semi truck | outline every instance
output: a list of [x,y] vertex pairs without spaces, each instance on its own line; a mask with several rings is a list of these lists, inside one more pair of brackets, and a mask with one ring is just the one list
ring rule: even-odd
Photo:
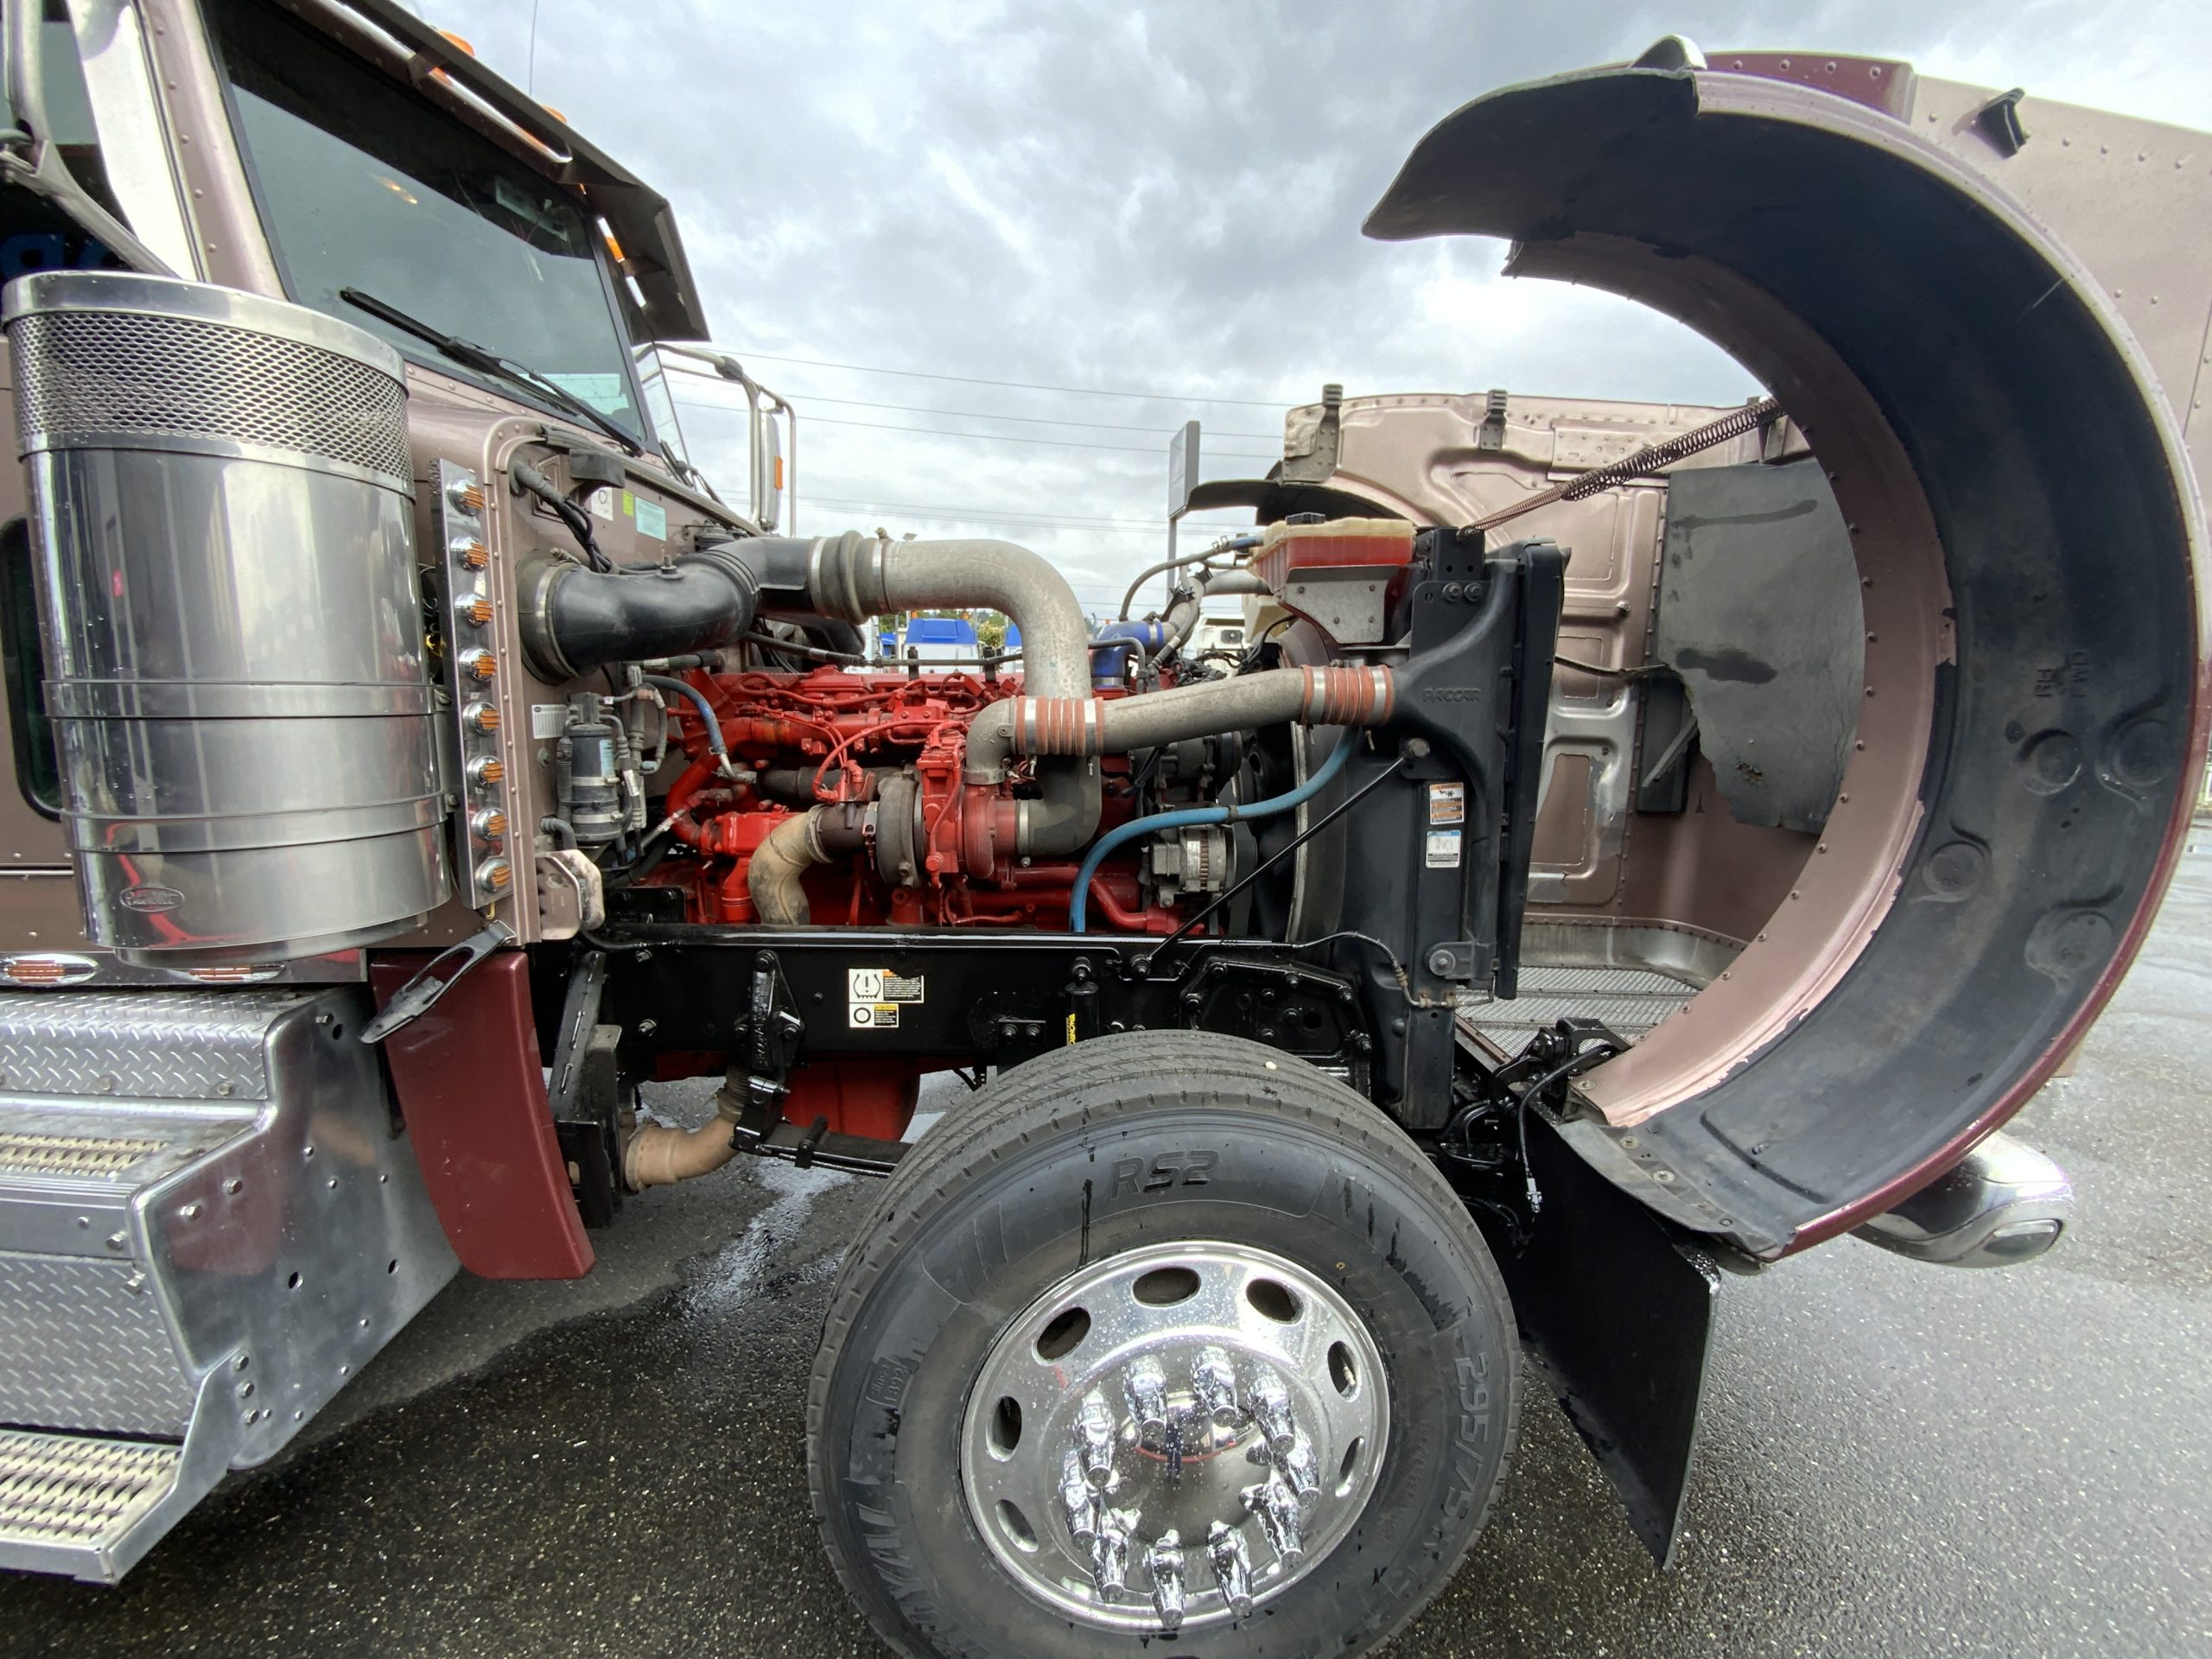
[[[1007,542],[777,532],[784,458],[757,439],[741,507],[715,492],[668,418],[663,359],[720,358],[666,199],[392,0],[73,0],[5,10],[5,352],[18,465],[0,486],[0,627],[14,777],[0,816],[0,1567],[115,1582],[224,1477],[274,1458],[453,1276],[572,1278],[654,1189],[763,1157],[882,1179],[834,1282],[807,1393],[805,1474],[829,1558],[876,1632],[908,1655],[1358,1652],[1401,1627],[1467,1557],[1507,1473],[1529,1377],[1562,1401],[1663,1562],[1690,1476],[1707,1346],[1723,1281],[1854,1234],[1935,1265],[2024,1262],[2074,1225],[2063,1173],[2001,1128],[2080,1041],[2141,943],[2186,833],[2208,737],[2200,500],[2209,143],[2202,135],[1930,78],[1897,60],[1658,44],[1639,59],[1481,96],[1429,130],[1365,223],[1371,237],[1503,237],[1514,274],[1591,283],[1672,315],[1731,352],[1768,394],[1736,410],[1487,392],[1344,397],[1294,409],[1264,476],[1193,487],[1253,524],[1179,567],[1163,607],[1096,628],[1049,561]],[[971,665],[872,664],[876,618],[988,607],[1019,626],[1019,651]],[[705,1128],[640,1116],[644,1084],[721,1078]],[[976,1092],[917,1135],[918,1080],[957,1069]],[[1192,649],[1207,604],[1236,596],[1255,615],[1247,639]]]

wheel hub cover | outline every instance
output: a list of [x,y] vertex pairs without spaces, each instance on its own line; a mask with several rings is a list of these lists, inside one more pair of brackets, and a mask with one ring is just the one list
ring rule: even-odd
[[1149,1247],[1088,1265],[1035,1300],[1001,1336],[982,1363],[963,1421],[961,1478],[971,1515],[995,1557],[1026,1592],[1083,1623],[1103,1628],[1166,1631],[1239,1618],[1313,1570],[1350,1529],[1368,1501],[1388,1436],[1388,1402],[1381,1358],[1364,1325],[1337,1291],[1287,1259],[1243,1245],[1198,1241]]

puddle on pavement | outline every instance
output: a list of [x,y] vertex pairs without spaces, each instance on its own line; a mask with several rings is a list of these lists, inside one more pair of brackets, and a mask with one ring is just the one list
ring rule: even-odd
[[818,1168],[800,1169],[786,1162],[763,1160],[748,1173],[761,1188],[773,1195],[771,1204],[751,1219],[742,1235],[725,1245],[695,1271],[696,1275],[683,1293],[683,1311],[693,1315],[719,1315],[736,1310],[769,1289],[824,1281],[834,1275],[843,1252],[835,1248],[779,1272],[777,1257],[796,1243],[813,1208],[823,1197],[860,1179],[849,1173]]

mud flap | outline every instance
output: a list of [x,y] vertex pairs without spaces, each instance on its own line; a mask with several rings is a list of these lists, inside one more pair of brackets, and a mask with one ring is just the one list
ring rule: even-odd
[[1720,1274],[1708,1253],[1585,1164],[1540,1117],[1531,1115],[1529,1157],[1544,1201],[1528,1244],[1518,1251],[1498,1232],[1490,1236],[1523,1333],[1562,1408],[1623,1498],[1631,1528],[1663,1569],[1671,1565],[1693,1459]]

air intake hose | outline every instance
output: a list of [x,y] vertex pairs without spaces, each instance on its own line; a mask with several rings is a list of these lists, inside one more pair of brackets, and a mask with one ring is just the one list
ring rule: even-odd
[[543,557],[524,564],[519,582],[521,640],[533,671],[551,683],[573,680],[609,664],[713,649],[733,642],[753,627],[760,597],[754,571],[732,545],[705,547],[668,564],[599,573],[560,558]]

